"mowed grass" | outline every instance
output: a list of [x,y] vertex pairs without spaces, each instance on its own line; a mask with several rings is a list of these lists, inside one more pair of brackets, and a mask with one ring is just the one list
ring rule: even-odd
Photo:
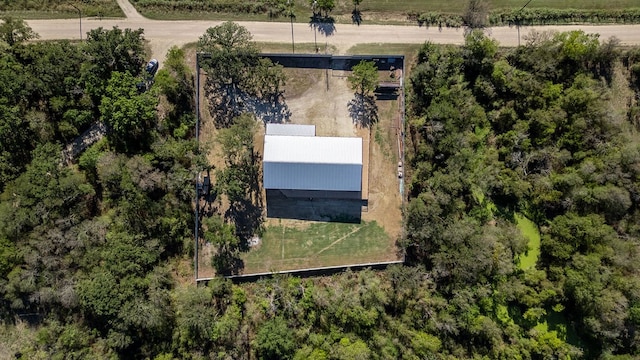
[[253,248],[243,256],[245,274],[274,271],[366,263],[372,262],[397,260],[394,242],[376,222],[349,223],[330,222],[326,223],[311,223],[308,227],[301,229],[279,225],[268,227],[259,245]]
[[370,54],[383,55],[399,55],[397,54],[405,55],[405,57],[412,56],[418,52],[422,44],[398,44],[376,43],[365,43],[353,46],[347,50],[347,54],[354,55]]
[[526,270],[535,267],[536,264],[540,255],[541,238],[537,227],[531,220],[520,214],[516,213],[515,217],[517,225],[521,232],[528,242],[528,251],[519,257],[519,266],[522,270]]
[[[292,45],[290,42],[286,43],[277,43],[257,42],[258,47],[260,48],[261,52],[268,53],[292,53]],[[315,49],[315,43],[299,43],[295,42],[295,54],[316,54]],[[329,54],[334,54],[337,52],[337,48],[333,45],[328,45],[327,52]],[[324,43],[320,48],[320,54],[325,54],[325,48]]]

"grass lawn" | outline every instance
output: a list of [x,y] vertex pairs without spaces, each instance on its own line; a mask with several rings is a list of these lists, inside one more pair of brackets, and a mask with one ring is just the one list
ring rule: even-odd
[[319,267],[396,260],[394,242],[376,222],[347,223],[330,222],[326,223],[311,223],[308,227],[301,229],[279,225],[267,227],[260,244],[244,255],[244,273],[250,273]]
[[375,43],[365,43],[363,44],[359,44],[352,47],[347,50],[347,54],[354,55],[366,54],[387,55],[396,55],[400,54],[406,57],[412,56],[416,54],[422,45],[423,44],[397,44]]
[[[292,53],[292,43],[278,43],[256,42],[261,52],[266,53]],[[295,54],[315,54],[315,43],[301,43],[295,42]],[[338,51],[334,45],[328,45],[327,52],[329,54],[334,54]],[[325,49],[324,44],[321,48],[321,54],[325,54]]]
[[540,247],[541,241],[540,234],[536,226],[532,221],[520,214],[515,214],[517,225],[523,235],[528,241],[528,251],[519,258],[519,267],[523,270],[529,269],[535,267],[540,254]]

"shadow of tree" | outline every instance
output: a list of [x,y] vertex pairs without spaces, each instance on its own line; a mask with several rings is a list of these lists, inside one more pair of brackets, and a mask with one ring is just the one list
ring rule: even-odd
[[334,35],[336,31],[335,23],[335,19],[330,16],[322,16],[318,14],[314,14],[310,19],[309,26],[313,29],[326,37]]
[[237,275],[241,273],[244,268],[244,261],[240,257],[240,252],[236,249],[229,249],[220,251],[212,256],[212,265],[218,274],[226,276],[233,275]]
[[378,108],[375,99],[372,95],[364,95],[357,93],[359,94],[355,94],[354,99],[350,100],[347,105],[351,119],[356,126],[369,128],[374,123],[378,122]]
[[264,224],[263,213],[263,204],[256,204],[250,200],[246,199],[233,203],[229,208],[225,214],[225,218],[236,224],[236,234],[240,240],[240,243],[238,249],[243,252],[247,252],[249,249],[249,240],[254,236],[262,233]]
[[254,236],[263,233],[264,215],[264,206],[260,181],[262,177],[260,171],[261,166],[255,166],[261,163],[261,156],[257,153],[253,151],[252,156],[253,166],[248,167],[251,173],[247,178],[251,180],[246,184],[247,190],[244,197],[240,199],[233,199],[228,209],[225,214],[225,218],[235,224],[236,228],[236,234],[240,241],[239,250],[245,252],[249,250],[249,246],[248,241]]
[[270,96],[264,99],[261,98],[248,96],[243,98],[244,111],[252,113],[260,120],[264,123],[285,123],[289,121],[292,114],[287,105],[282,94],[277,94],[279,95]]
[[353,23],[359,26],[362,22],[362,15],[360,10],[354,9],[352,12],[352,17],[351,15],[352,23]]
[[250,165],[242,168],[249,172],[248,176],[242,178],[247,179],[244,183],[246,191],[240,196],[229,199],[230,204],[224,215],[226,223],[230,223],[235,225],[235,236],[238,240],[233,243],[229,242],[225,243],[217,248],[217,252],[212,256],[212,264],[218,274],[225,275],[233,275],[240,274],[244,268],[244,262],[241,257],[241,253],[249,251],[249,241],[253,236],[262,234],[264,229],[264,203],[262,195],[262,190],[260,182],[261,177],[260,170],[261,156],[257,153],[252,151]]
[[263,97],[256,96],[242,91],[232,85],[218,86],[213,81],[208,85],[207,92],[209,100],[209,110],[214,122],[215,128],[226,128],[232,125],[234,118],[244,113],[253,113],[259,119],[265,123],[281,123],[288,122],[291,116],[291,112],[283,97],[283,93],[273,94]]
[[214,120],[214,125],[218,128],[227,128],[233,124],[233,119],[243,113],[241,105],[238,100],[240,97],[240,89],[232,84],[220,84],[208,78],[205,85],[205,89],[209,103],[209,112]]

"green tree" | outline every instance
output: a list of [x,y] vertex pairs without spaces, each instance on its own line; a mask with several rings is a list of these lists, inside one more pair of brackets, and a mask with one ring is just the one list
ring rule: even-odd
[[352,72],[347,79],[349,82],[352,90],[363,96],[370,95],[376,88],[379,82],[378,69],[375,63],[376,62],[363,60],[352,68]]
[[108,126],[107,138],[114,147],[120,151],[131,152],[146,148],[150,143],[156,117],[157,98],[150,92],[139,93],[136,84],[140,81],[128,73],[114,72],[106,88],[100,104],[101,120]]
[[158,71],[154,79],[154,85],[159,88],[169,102],[170,107],[166,116],[161,124],[163,131],[176,137],[183,138],[192,133],[195,124],[194,111],[195,105],[194,90],[194,79],[188,70],[187,65],[184,59],[185,56],[184,51],[176,47],[172,47],[168,52],[163,68]]
[[465,26],[469,29],[483,29],[488,25],[489,21],[489,12],[488,1],[484,0],[469,0],[468,4],[464,12],[463,17],[463,21]]
[[29,139],[33,136],[29,128],[17,106],[9,106],[0,97],[0,136],[3,140],[0,144],[0,191],[4,188],[5,184],[20,174],[24,169],[25,164],[29,163],[31,144]]
[[222,219],[215,217],[209,217],[202,222],[206,229],[204,237],[206,241],[210,243],[216,248],[216,252],[212,257],[211,263],[218,274],[224,275],[235,274],[239,272],[243,265],[239,255],[241,245],[241,241],[236,235],[236,230],[233,224],[224,223]]
[[289,359],[293,357],[296,347],[293,333],[287,324],[286,320],[281,317],[275,317],[262,325],[258,331],[255,341],[255,346],[258,358],[266,360]]
[[0,40],[4,41],[10,46],[30,40],[39,38],[38,34],[32,31],[32,29],[21,19],[8,16],[3,16],[1,19],[3,24],[0,24]]
[[220,127],[227,127],[231,125],[233,119],[246,111],[250,111],[249,104],[262,100],[268,103],[281,101],[283,84],[285,80],[281,67],[275,66],[269,59],[259,59],[257,46],[251,41],[252,36],[247,29],[233,22],[226,22],[220,25],[208,29],[198,41],[198,51],[203,52],[207,56],[201,56],[201,65],[208,75],[205,87],[206,93],[210,103],[210,111],[215,117],[216,124]]
[[255,117],[249,114],[243,114],[235,119],[233,125],[227,129],[221,129],[217,140],[221,146],[222,153],[224,154],[225,168],[218,171],[217,177],[222,180],[217,183],[221,189],[222,193],[226,194],[232,203],[236,203],[246,199],[251,199],[251,196],[257,189],[258,184],[256,180],[258,177],[259,167],[254,150],[254,136],[257,129],[257,123]]
[[290,1],[284,0],[268,0],[264,3],[267,7],[267,13],[270,18],[277,18],[281,16],[286,12],[289,5]]
[[464,61],[464,71],[466,80],[473,84],[479,76],[490,76],[493,72],[493,64],[498,48],[498,42],[489,38],[480,31],[475,30],[468,33],[465,37],[465,44],[462,50],[462,54]]
[[100,102],[112,72],[127,72],[133,76],[139,75],[143,69],[145,62],[143,29],[134,30],[115,27],[109,31],[99,27],[88,32],[86,41],[82,45],[82,49],[89,60],[82,65],[81,76],[87,90],[92,96],[96,104]]
[[377,121],[377,105],[373,96],[373,91],[377,88],[379,80],[378,70],[374,61],[363,61],[352,67],[352,72],[347,79],[352,89],[355,93],[355,99],[351,101],[348,105],[353,121],[363,127],[368,127]]

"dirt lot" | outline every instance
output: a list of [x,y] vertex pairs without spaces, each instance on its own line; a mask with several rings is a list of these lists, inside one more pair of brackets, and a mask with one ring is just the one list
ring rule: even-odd
[[[397,100],[377,100],[379,121],[370,128],[357,126],[352,119],[349,112],[348,103],[354,99],[353,91],[349,88],[345,73],[319,69],[285,69],[287,80],[284,97],[290,114],[290,122],[297,124],[312,124],[316,126],[316,135],[326,136],[363,137],[364,189],[368,189],[362,198],[368,199],[362,207],[361,220],[364,227],[373,223],[380,227],[388,240],[386,245],[380,242],[382,238],[378,238],[375,248],[358,258],[358,262],[397,260],[395,241],[400,236],[402,227],[401,210],[402,201],[399,192],[399,181],[397,175],[399,157],[397,142],[399,112]],[[284,256],[295,253],[295,241],[289,241],[286,249],[283,244],[282,259],[264,259],[272,270],[283,270],[292,266],[322,266],[327,261],[333,265],[340,262],[340,255],[333,254],[334,258],[323,260],[314,255],[310,255],[309,261],[301,259],[295,261]],[[289,228],[303,231],[319,223],[315,221],[275,218],[266,218],[265,225],[267,230]],[[201,111],[203,120],[201,139],[203,145],[213,145],[216,132],[203,100]],[[212,250],[210,246],[202,244],[199,276],[204,277],[214,275],[209,263]],[[245,273],[257,271],[265,271],[264,265],[255,259],[255,254],[247,254]],[[264,128],[262,126],[255,138],[255,150],[262,153]],[[221,159],[214,146],[208,157],[210,164],[221,166]],[[226,205],[221,203],[217,205],[219,211],[224,211]],[[351,264],[348,254],[342,254],[347,264]],[[325,250],[323,256],[332,253]],[[331,206],[335,201],[327,201]],[[318,202],[314,207],[320,206]]]
[[399,194],[399,182],[397,178],[397,167],[398,157],[396,131],[398,111],[397,100],[385,100],[377,102],[380,121],[370,129],[357,127],[351,119],[347,105],[355,96],[349,86],[344,72],[334,72],[330,70],[308,69],[286,69],[288,80],[285,90],[285,99],[291,113],[291,123],[316,125],[316,135],[321,136],[355,136],[363,138],[365,145],[369,145],[369,154],[365,153],[364,160],[368,165],[364,175],[369,178],[368,195],[369,203],[362,215],[364,221],[377,221],[395,241],[401,230],[401,198]]
[[[295,70],[286,70],[288,78],[293,85],[285,87],[285,99],[291,113],[291,122],[297,124],[312,124],[316,126],[316,136],[333,136],[346,137],[361,136],[351,121],[347,106],[348,102],[353,99],[353,92],[349,89],[346,78],[333,76],[332,70],[313,69]],[[302,84],[308,84],[309,88],[301,89]],[[301,81],[301,77],[307,79]]]

